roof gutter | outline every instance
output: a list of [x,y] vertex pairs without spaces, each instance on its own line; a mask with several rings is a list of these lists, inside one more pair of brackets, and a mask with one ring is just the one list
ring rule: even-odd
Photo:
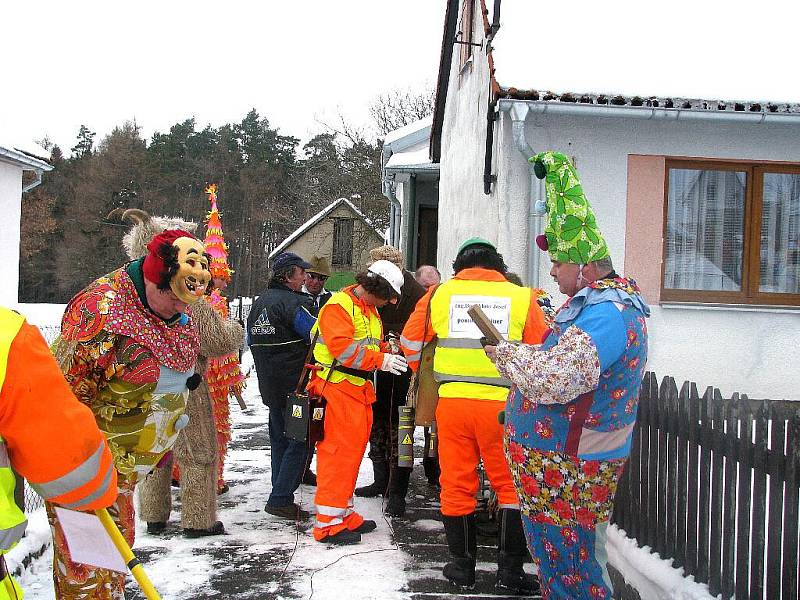
[[537,114],[545,114],[639,119],[650,120],[683,121],[712,121],[761,124],[765,123],[800,124],[800,113],[794,114],[757,112],[696,110],[677,108],[622,106],[555,102],[517,99],[499,99],[500,111],[507,111],[512,105],[523,104],[528,105],[528,111]]
[[43,172],[52,170],[54,167],[45,161],[35,158],[17,150],[0,147],[0,158],[5,158],[10,162],[18,166],[23,170],[33,171],[36,177],[33,181],[22,187],[22,192],[24,193],[29,191],[41,184],[42,180]]

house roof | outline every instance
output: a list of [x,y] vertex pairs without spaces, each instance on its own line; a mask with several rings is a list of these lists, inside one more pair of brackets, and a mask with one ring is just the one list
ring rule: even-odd
[[[42,171],[49,171],[54,168],[42,157],[34,154],[35,149],[28,148],[20,145],[15,146],[9,145],[8,146],[0,145],[0,160],[14,164],[23,169],[30,169]],[[38,152],[47,152],[42,149]]]
[[268,257],[270,260],[279,253],[286,250],[289,246],[317,224],[323,220],[339,206],[344,205],[348,208],[383,240],[384,235],[376,229],[365,215],[349,200],[345,198],[339,198],[312,217],[300,226],[279,245],[271,251]]
[[[483,24],[483,36],[476,32],[476,38],[489,46],[488,58],[493,102],[506,99],[590,106],[648,107],[705,113],[724,113],[733,115],[774,114],[800,118],[800,97],[779,99],[780,95],[796,95],[800,92],[786,92],[787,86],[774,87],[773,80],[791,81],[791,79],[769,76],[769,70],[759,69],[759,83],[753,84],[752,72],[742,70],[740,58],[761,60],[766,55],[761,47],[751,53],[744,43],[735,56],[727,49],[719,54],[720,58],[730,55],[728,63],[739,69],[740,77],[723,77],[713,70],[702,78],[679,88],[662,89],[663,71],[656,66],[638,71],[630,63],[631,52],[616,52],[618,43],[635,47],[639,30],[622,40],[608,39],[607,32],[598,28],[598,40],[581,38],[572,28],[574,24],[567,16],[560,31],[569,26],[564,43],[590,52],[593,47],[614,69],[603,70],[598,81],[589,82],[573,68],[569,55],[534,38],[532,24],[543,21],[540,4],[521,0],[493,1],[479,0]],[[431,137],[430,155],[434,162],[440,161],[441,135],[460,4],[459,0],[448,0]],[[676,50],[683,50],[689,43],[668,50],[659,48],[654,40],[649,48],[645,43],[637,57],[671,56]],[[719,66],[721,61],[702,62],[707,68]],[[646,74],[654,83],[639,84]],[[783,36],[776,36],[780,44],[790,43]],[[764,93],[777,95],[770,100],[759,96]],[[651,90],[630,89],[630,85],[647,87]],[[476,31],[480,32],[481,22],[476,19]],[[782,54],[779,48],[774,50],[773,57]],[[757,86],[763,88],[763,92],[751,92]],[[729,37],[731,30],[722,28]]]

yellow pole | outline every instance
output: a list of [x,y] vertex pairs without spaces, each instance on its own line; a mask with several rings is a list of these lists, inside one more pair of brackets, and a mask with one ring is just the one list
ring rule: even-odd
[[144,593],[147,600],[160,600],[160,596],[149,579],[144,570],[106,509],[99,509],[94,512],[98,517],[117,548],[140,587]]

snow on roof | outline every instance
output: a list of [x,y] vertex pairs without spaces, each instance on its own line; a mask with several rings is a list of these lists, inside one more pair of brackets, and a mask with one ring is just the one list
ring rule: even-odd
[[329,214],[342,204],[348,207],[383,240],[383,234],[375,228],[369,220],[351,201],[345,198],[339,198],[323,209],[300,226],[279,245],[271,251],[268,257],[270,260],[285,249],[310,229],[325,218]]
[[47,162],[50,154],[43,148],[34,143],[24,144],[15,143],[13,144],[8,144],[4,143],[0,143],[0,157],[19,165],[24,168],[33,169],[39,169],[45,171],[50,171],[54,167]]
[[429,155],[429,149],[427,147],[415,151],[401,152],[392,154],[385,167],[386,171],[409,170],[433,170],[438,171],[439,167],[431,162]]
[[782,57],[793,56],[798,7],[786,2],[785,9],[796,16],[777,19],[745,12],[722,10],[715,3],[677,2],[653,15],[643,12],[637,0],[622,0],[613,6],[603,3],[581,4],[580,9],[571,14],[565,10],[543,10],[542,4],[521,0],[505,0],[500,7],[500,27],[492,42],[495,81],[500,88],[499,97],[636,106],[649,100],[659,103],[643,105],[706,110],[800,113],[800,79],[790,76]]
[[428,128],[428,136],[432,123],[432,115],[431,115],[388,133],[384,139],[384,145],[391,145],[395,142],[409,136],[422,131]]

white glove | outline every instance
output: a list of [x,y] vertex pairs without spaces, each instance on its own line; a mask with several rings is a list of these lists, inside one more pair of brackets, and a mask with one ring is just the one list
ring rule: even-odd
[[380,370],[396,375],[398,375],[404,372],[408,369],[408,363],[405,357],[401,355],[384,354],[382,363]]

